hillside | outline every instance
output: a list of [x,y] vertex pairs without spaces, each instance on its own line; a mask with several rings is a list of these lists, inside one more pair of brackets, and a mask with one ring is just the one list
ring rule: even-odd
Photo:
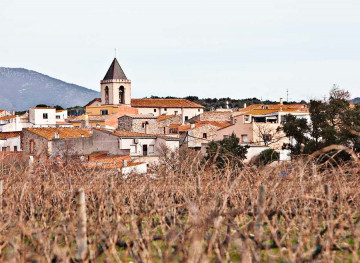
[[356,104],[360,103],[360,97],[355,97],[357,98],[352,99],[352,103],[355,104]]
[[95,97],[99,97],[99,92],[76,85],[65,82],[31,70],[19,68],[10,68],[0,67],[0,109],[5,109],[26,110],[30,107],[36,106],[37,104],[60,105],[65,108],[78,105],[83,106]]

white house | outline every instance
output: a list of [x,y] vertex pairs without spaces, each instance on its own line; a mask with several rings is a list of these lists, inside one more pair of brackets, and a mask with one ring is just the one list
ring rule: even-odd
[[25,115],[20,116],[16,115],[11,115],[13,116],[9,116],[1,117],[0,120],[0,132],[15,132],[22,131],[23,128],[28,128],[33,126],[31,125],[33,124],[29,123],[28,117]]
[[29,122],[32,123],[34,127],[55,127],[56,123],[56,110],[55,108],[47,107],[34,107],[29,109]]
[[56,122],[57,124],[61,123],[65,123],[65,122],[68,117],[67,110],[56,110]]
[[33,125],[30,127],[35,127],[33,128],[40,127],[72,127],[72,125],[65,122],[68,116],[67,115],[67,110],[56,110],[55,108],[49,107],[34,107],[29,109],[29,122]]
[[10,116],[11,115],[10,111],[4,110],[5,109],[0,109],[0,118],[6,116]]
[[21,151],[21,145],[20,132],[1,132],[0,135],[0,150],[3,152],[16,152]]

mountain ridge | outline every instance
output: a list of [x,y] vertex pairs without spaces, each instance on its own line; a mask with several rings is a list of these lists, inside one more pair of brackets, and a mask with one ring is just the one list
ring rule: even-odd
[[36,71],[23,68],[0,67],[0,109],[6,109],[25,110],[38,104],[59,105],[65,108],[76,106],[82,106],[86,104],[94,98],[99,97],[100,93],[96,91],[52,77]]

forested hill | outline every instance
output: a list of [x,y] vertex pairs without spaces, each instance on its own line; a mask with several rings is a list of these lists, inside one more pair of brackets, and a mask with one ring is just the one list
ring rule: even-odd
[[[200,98],[196,96],[188,96],[183,98],[204,106],[206,111],[207,110],[208,110],[220,108],[226,108],[227,102],[229,103],[229,107],[232,108],[243,108],[245,103],[248,106],[254,104],[277,104],[280,102],[278,101],[274,101],[266,100],[262,101],[256,98],[237,99],[227,98]],[[284,104],[307,103],[305,101],[297,102],[293,101],[289,102],[284,101]],[[165,97],[151,96],[151,98],[177,98],[175,97]]]

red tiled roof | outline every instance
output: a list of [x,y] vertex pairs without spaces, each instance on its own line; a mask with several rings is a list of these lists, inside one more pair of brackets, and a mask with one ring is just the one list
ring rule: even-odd
[[0,117],[0,120],[5,120],[12,119],[16,117],[16,115],[12,115],[10,116],[6,116]]
[[157,136],[153,134],[149,134],[134,132],[124,130],[120,130],[110,131],[102,129],[95,129],[98,130],[111,134],[115,136],[122,137],[150,137],[154,138]]
[[0,135],[0,140],[5,140],[9,138],[19,137],[21,134],[21,132],[1,132]]
[[[254,104],[244,108],[243,108],[234,113],[235,116],[241,114],[249,114],[256,115],[256,114],[260,115],[268,113],[276,112],[281,111],[293,111],[308,112],[308,108],[307,105],[303,104]],[[264,111],[261,114],[260,111]]]
[[143,107],[162,108],[203,108],[205,107],[201,105],[190,101],[185,99],[157,99],[146,98],[142,99],[131,99],[131,106],[134,107]]
[[212,121],[200,121],[196,120],[195,123],[206,124],[210,124],[214,126],[216,126],[220,128],[224,128],[230,126],[231,124],[230,122],[226,122]]
[[89,130],[82,129],[76,128],[27,128],[23,130],[25,130],[33,133],[48,140],[51,140],[55,138],[55,133],[58,133],[60,139],[67,138],[73,138],[90,137],[91,135],[89,131]]
[[158,119],[156,120],[161,121],[172,118],[178,115],[161,115],[156,118]]

